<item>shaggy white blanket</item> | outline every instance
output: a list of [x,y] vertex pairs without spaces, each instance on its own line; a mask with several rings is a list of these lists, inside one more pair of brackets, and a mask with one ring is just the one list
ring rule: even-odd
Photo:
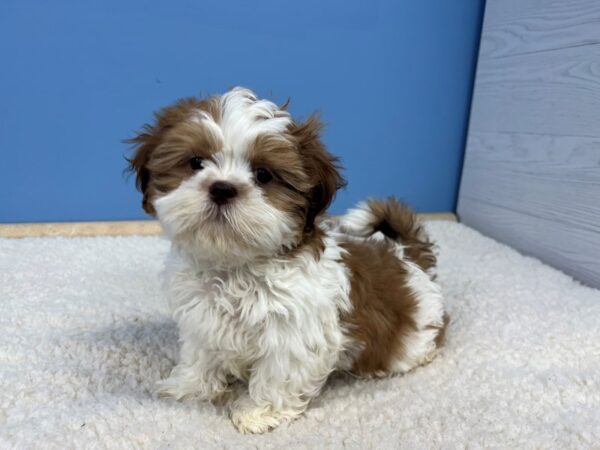
[[156,237],[36,238],[0,241],[0,448],[286,448],[462,448],[469,447],[540,448],[597,448],[600,444],[600,291],[584,287],[565,275],[457,223],[431,222],[426,225],[439,246],[439,277],[451,317],[445,350],[430,364],[404,376],[372,382],[336,376],[302,418],[265,435],[251,436],[238,434],[221,408],[189,401],[180,403],[156,398],[152,393],[153,382],[168,374],[177,354],[177,333],[160,290],[158,276],[168,242]]

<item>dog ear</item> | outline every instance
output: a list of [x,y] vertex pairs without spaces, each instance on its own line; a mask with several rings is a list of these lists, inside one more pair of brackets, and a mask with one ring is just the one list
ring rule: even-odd
[[133,146],[133,156],[127,159],[129,164],[128,171],[136,174],[136,187],[143,194],[142,206],[145,211],[151,215],[155,215],[155,211],[150,199],[151,198],[149,190],[150,178],[150,172],[148,168],[148,163],[152,154],[160,142],[160,134],[154,125],[145,124],[140,132],[132,138],[126,140],[125,142]]
[[317,115],[313,114],[303,123],[292,125],[291,134],[296,138],[312,188],[308,195],[308,209],[306,215],[305,231],[312,231],[316,217],[327,209],[333,200],[338,189],[343,188],[346,184],[340,173],[341,168],[338,158],[329,153],[322,142],[320,136],[323,125]]
[[132,138],[125,140],[125,143],[133,145],[133,156],[127,159],[129,164],[128,171],[136,174],[136,186],[143,196],[142,205],[143,209],[151,215],[155,215],[155,211],[151,201],[154,194],[152,183],[152,174],[148,167],[149,163],[156,148],[161,144],[164,134],[177,123],[184,120],[192,109],[200,107],[203,103],[192,97],[182,99],[170,106],[162,109],[156,114],[154,124],[145,124],[140,132]]

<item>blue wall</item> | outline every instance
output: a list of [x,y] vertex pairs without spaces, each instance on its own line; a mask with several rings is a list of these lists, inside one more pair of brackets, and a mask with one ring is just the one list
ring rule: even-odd
[[340,212],[364,197],[397,194],[421,211],[454,211],[483,5],[483,0],[390,0],[370,1],[350,0],[258,1],[236,0],[146,2],[138,0],[60,1],[2,0],[0,6],[0,222],[134,219],[144,217],[133,181],[122,176],[127,148],[120,142],[150,118],[153,110],[183,96],[221,92],[233,85],[244,85],[280,103],[290,96],[292,113],[303,117],[317,108],[328,125],[325,140],[331,151],[342,156],[349,185],[338,197],[332,211]]

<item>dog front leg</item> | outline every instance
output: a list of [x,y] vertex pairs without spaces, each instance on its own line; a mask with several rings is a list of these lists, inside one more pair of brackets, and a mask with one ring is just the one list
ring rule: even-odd
[[213,353],[203,349],[195,349],[193,352],[189,347],[184,344],[181,351],[180,361],[172,370],[171,374],[168,378],[157,383],[157,394],[160,396],[166,396],[173,397],[178,400],[188,396],[195,396],[203,400],[208,400],[212,401],[217,400],[227,391],[228,386],[226,373],[223,369],[221,362]]
[[231,419],[239,431],[245,433],[262,433],[278,426],[281,422],[294,420],[304,412],[310,400],[320,393],[322,387],[333,368],[322,356],[314,353],[306,352],[304,358],[296,358],[286,351],[281,351],[268,355],[256,362],[252,369],[247,391],[234,401],[231,406]]

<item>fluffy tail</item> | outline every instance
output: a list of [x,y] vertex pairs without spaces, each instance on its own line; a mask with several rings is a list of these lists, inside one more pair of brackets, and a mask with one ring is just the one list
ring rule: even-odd
[[393,240],[404,246],[404,254],[429,274],[436,264],[436,258],[432,249],[433,245],[415,214],[410,208],[393,197],[386,200],[371,199],[361,204],[355,209],[350,210],[347,214],[342,217],[340,225],[343,232],[356,236],[369,237],[380,232],[388,238]]

